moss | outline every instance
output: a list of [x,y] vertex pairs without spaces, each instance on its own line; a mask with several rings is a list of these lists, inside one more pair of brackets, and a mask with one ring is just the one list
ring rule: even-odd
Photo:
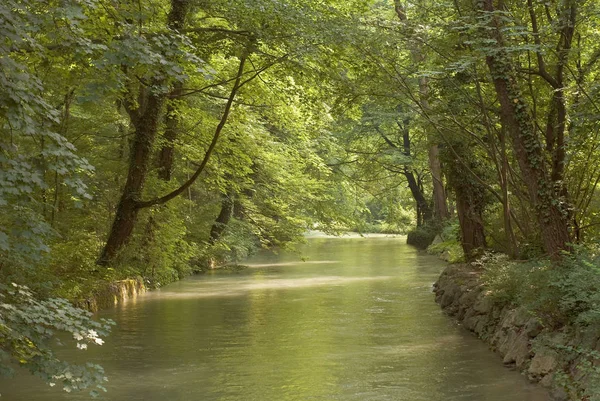
[[419,249],[425,250],[432,243],[439,231],[431,227],[426,226],[424,227],[419,227],[411,231],[407,235],[407,244],[417,247]]
[[126,301],[146,291],[146,288],[142,279],[140,277],[133,279],[127,279],[110,282],[104,282],[97,287],[93,292],[82,298],[72,301],[76,306],[94,312],[104,308],[107,308]]

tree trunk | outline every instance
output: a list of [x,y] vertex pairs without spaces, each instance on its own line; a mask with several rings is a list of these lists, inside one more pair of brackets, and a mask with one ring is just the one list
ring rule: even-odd
[[112,227],[106,244],[98,261],[99,265],[106,265],[115,257],[117,252],[128,240],[133,230],[139,209],[136,204],[140,199],[146,178],[152,153],[153,145],[157,134],[159,118],[164,100],[164,95],[154,94],[149,94],[145,103],[145,108],[141,114],[138,110],[130,110],[131,119],[135,129],[135,133],[129,160],[129,166],[127,178],[116,212]]
[[165,120],[165,131],[163,136],[165,141],[159,153],[157,165],[158,165],[158,177],[165,181],[170,181],[172,174],[174,161],[175,147],[175,142],[178,135],[179,123],[180,119],[178,113],[178,109],[176,105],[176,99],[183,93],[183,84],[180,82],[176,82],[170,96],[174,98],[167,102]]
[[514,232],[512,224],[511,207],[508,188],[508,158],[506,152],[506,146],[503,132],[501,135],[501,164],[502,162],[500,173],[500,185],[502,192],[503,219],[504,223],[505,235],[508,242],[508,253],[511,258],[516,258],[519,253],[519,245]]
[[428,156],[429,158],[429,164],[433,183],[434,217],[439,220],[444,220],[449,218],[449,214],[447,204],[447,194],[443,184],[441,163],[439,157],[439,148],[437,144],[429,146]]
[[[152,148],[158,128],[158,118],[162,104],[164,100],[164,95],[150,95],[144,104],[144,112],[141,116],[137,109],[125,106],[136,129],[135,138],[132,147],[128,177],[107,243],[97,263],[101,265],[107,265],[113,260],[119,249],[127,243],[132,232],[139,209],[164,204],[180,195],[190,188],[204,170],[216,146],[231,111],[236,94],[242,85],[242,77],[248,52],[241,57],[236,78],[232,88],[219,123],[216,128],[211,143],[206,151],[203,159],[194,173],[188,180],[176,189],[163,196],[149,200],[141,200],[141,194],[148,169]],[[253,77],[243,82],[248,82],[259,74],[255,74]]]
[[[439,147],[431,137],[429,137],[430,142],[428,156],[433,188],[433,202],[434,206],[433,217],[439,220],[444,220],[448,218],[449,214],[447,204],[447,197],[443,182],[441,163],[439,157]],[[421,77],[418,82],[419,92],[419,105],[426,114],[431,111],[428,99],[429,97],[429,80],[425,77]],[[411,46],[410,50],[411,56],[415,64],[418,65],[424,61],[425,57],[419,42],[415,41]],[[395,0],[394,4],[396,13],[399,19],[403,24],[408,25],[408,20],[404,5],[401,0]]]
[[[528,189],[530,200],[535,210],[545,251],[554,259],[558,259],[562,250],[569,249],[570,236],[569,232],[568,213],[561,205],[564,201],[561,197],[559,183],[553,181],[547,167],[546,156],[543,152],[543,147],[535,129],[535,124],[529,112],[528,107],[519,88],[514,66],[511,61],[507,52],[503,50],[504,42],[501,23],[494,15],[491,19],[491,30],[485,30],[485,35],[496,41],[498,49],[495,53],[486,56],[486,62],[492,76],[495,89],[501,108],[501,120],[503,127],[512,140],[512,146],[522,174],[523,179]],[[480,10],[489,13],[495,11],[493,0],[484,0],[476,2]]]
[[[166,142],[161,149],[158,160],[158,174],[161,179],[165,181],[170,181],[172,173],[174,160],[175,142],[177,138],[179,125],[180,121],[176,104],[177,99],[182,95],[183,89],[183,83],[180,81],[176,81],[170,95],[171,99],[167,104],[167,108],[165,118],[165,127],[164,138]],[[171,11],[168,16],[167,24],[171,30],[179,31],[183,29],[189,5],[189,0],[172,0],[172,6]]]
[[[406,166],[405,165],[403,173],[407,180],[408,185],[412,195],[416,203],[417,215],[417,228],[432,220],[433,214],[431,207],[424,194],[423,191],[422,185],[420,185],[411,169]],[[401,125],[398,121],[398,124],[401,129],[403,140],[403,154],[409,158],[411,155],[410,124],[410,119],[406,117]]]
[[476,259],[487,246],[486,241],[483,223],[483,219],[482,215],[483,209],[481,204],[478,204],[479,200],[473,198],[465,191],[464,193],[460,188],[456,190],[456,207],[460,225],[461,233],[461,245],[467,262]]
[[222,235],[230,221],[233,216],[235,203],[235,196],[232,190],[227,193],[223,195],[220,213],[211,228],[210,236],[209,240],[210,244],[213,244],[220,239]]
[[420,226],[424,223],[431,221],[432,217],[433,217],[431,208],[425,197],[423,193],[420,189],[418,185],[417,181],[413,173],[408,169],[406,167],[403,173],[407,180],[408,185],[412,195],[416,202],[418,213],[421,217],[420,221],[417,222],[417,226]]
[[[139,90],[139,105],[133,105],[131,101],[132,90],[123,101],[123,105],[129,114],[131,122],[135,129],[134,138],[129,156],[129,165],[127,177],[106,244],[97,262],[100,265],[107,265],[114,259],[117,253],[128,241],[133,231],[139,210],[139,206],[152,155],[153,148],[157,134],[161,113],[166,96],[162,93],[153,91],[151,87]],[[183,27],[186,15],[189,8],[189,0],[171,0],[171,9],[167,18],[167,23],[170,29],[179,30]],[[157,86],[166,83],[162,80],[152,83]]]

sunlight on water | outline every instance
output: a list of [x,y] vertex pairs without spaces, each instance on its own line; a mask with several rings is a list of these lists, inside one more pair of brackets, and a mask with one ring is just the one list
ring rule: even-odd
[[[71,360],[90,360],[104,366],[109,377],[108,392],[101,400],[116,401],[548,401],[544,390],[529,384],[521,375],[503,367],[501,359],[487,349],[486,345],[445,317],[433,301],[431,287],[444,265],[436,258],[421,254],[404,244],[404,239],[381,236],[370,238],[356,236],[352,238],[312,238],[295,253],[262,253],[244,263],[253,267],[242,271],[217,272],[184,280],[102,313],[103,317],[113,318],[119,324],[104,346],[92,348],[85,352],[63,352]],[[89,400],[86,394],[65,394],[45,386],[36,379],[23,375],[13,381],[0,381],[1,400],[44,401]]]
[[268,278],[264,281],[255,282],[241,281],[230,281],[225,285],[220,286],[216,289],[199,288],[186,290],[190,292],[161,290],[147,295],[146,298],[154,298],[162,300],[166,298],[191,298],[214,297],[239,296],[245,293],[260,290],[267,290],[290,289],[323,286],[339,286],[354,282],[363,281],[377,281],[381,280],[392,279],[392,276],[367,277],[354,277],[326,276],[321,277],[298,279],[276,279]]
[[324,260],[319,260],[317,261],[303,261],[300,263],[296,262],[274,263],[265,263],[261,264],[257,263],[247,264],[248,267],[253,268],[273,267],[290,266],[300,266],[306,264],[306,265],[317,264],[334,264],[339,263],[342,261]]

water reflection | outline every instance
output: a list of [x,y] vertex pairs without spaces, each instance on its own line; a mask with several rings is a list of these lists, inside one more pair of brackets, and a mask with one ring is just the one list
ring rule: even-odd
[[[547,401],[546,393],[531,386],[517,373],[505,369],[497,356],[489,352],[484,344],[452,323],[432,301],[431,285],[442,267],[438,259],[417,253],[398,238],[362,238],[340,239],[314,238],[297,253],[275,255],[266,253],[247,261],[253,268],[238,272],[197,277],[173,285],[103,314],[116,320],[119,326],[105,346],[92,350],[83,356],[104,365],[111,380],[103,400],[246,401],[312,400],[369,401],[389,400],[400,401],[440,400],[453,401]],[[0,383],[5,400],[84,400],[86,395],[66,396],[26,376],[16,381]]]
[[258,276],[253,281],[243,280],[230,280],[214,289],[198,288],[191,288],[183,290],[175,291],[169,289],[148,294],[148,299],[154,298],[162,301],[167,298],[192,298],[219,297],[240,296],[248,292],[256,293],[262,290],[277,290],[324,286],[340,286],[359,281],[385,280],[393,278],[392,276],[370,277],[353,277],[331,276],[291,279],[280,279],[272,277],[264,277]]

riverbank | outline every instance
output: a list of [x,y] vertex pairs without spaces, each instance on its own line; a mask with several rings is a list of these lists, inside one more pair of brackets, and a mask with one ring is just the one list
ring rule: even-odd
[[102,283],[98,288],[84,298],[72,301],[75,306],[92,312],[111,307],[115,305],[127,302],[148,290],[141,278],[134,278]]
[[533,382],[537,382],[549,389],[555,400],[597,400],[599,381],[600,331],[568,325],[561,327],[545,327],[540,318],[524,308],[509,304],[494,298],[486,289],[481,280],[481,268],[466,264],[455,264],[447,267],[434,285],[435,298],[445,313],[453,317],[468,330],[490,345],[492,349],[500,355],[504,364],[519,370]]

